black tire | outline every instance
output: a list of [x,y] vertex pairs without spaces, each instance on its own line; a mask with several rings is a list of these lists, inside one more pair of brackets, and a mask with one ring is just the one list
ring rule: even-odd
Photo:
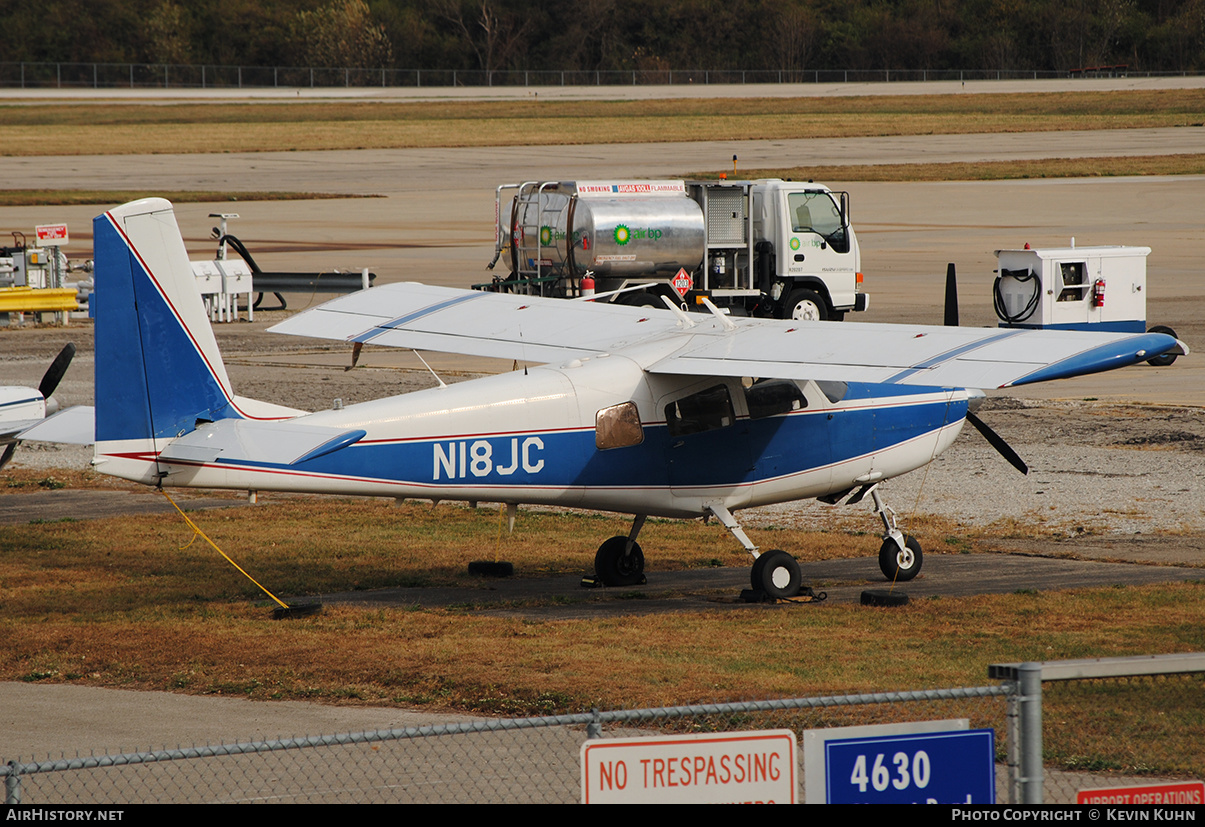
[[792,320],[804,320],[823,321],[829,318],[827,307],[823,298],[817,292],[807,289],[797,289],[788,294],[787,298],[783,305],[782,318]]
[[888,580],[895,582],[904,582],[913,579],[920,572],[923,562],[923,554],[922,549],[918,541],[910,535],[905,535],[905,546],[908,551],[901,551],[895,542],[890,538],[885,539],[880,551],[879,560],[881,571]]
[[866,590],[861,593],[860,602],[862,606],[883,607],[895,607],[907,605],[910,598],[902,592],[886,590]]
[[[1147,360],[1147,363],[1156,367],[1166,367],[1174,364],[1177,358],[1177,354],[1164,354]],[[1169,327],[1161,325],[1152,326],[1148,331],[1150,333],[1160,333],[1169,335],[1174,338],[1178,338],[1174,330]]]
[[467,570],[469,574],[488,577],[511,577],[514,573],[514,568],[512,562],[498,561],[473,561],[468,564]]
[[605,586],[627,586],[640,585],[646,582],[643,572],[644,566],[644,559],[641,547],[638,543],[633,543],[630,554],[625,555],[627,536],[615,536],[604,542],[597,551],[595,561],[595,573]]
[[802,582],[801,570],[798,563],[791,555],[781,550],[772,550],[760,555],[755,562],[752,574],[753,589],[761,591],[776,600],[798,596]]

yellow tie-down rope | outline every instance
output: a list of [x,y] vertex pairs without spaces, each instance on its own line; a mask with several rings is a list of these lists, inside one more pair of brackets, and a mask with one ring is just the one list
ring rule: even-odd
[[220,549],[179,507],[164,490],[160,489],[160,493],[172,504],[195,533],[192,539],[181,550],[187,548],[195,541],[196,535],[200,536],[224,558],[241,573],[250,580],[284,610],[288,610],[291,608],[257,581]]

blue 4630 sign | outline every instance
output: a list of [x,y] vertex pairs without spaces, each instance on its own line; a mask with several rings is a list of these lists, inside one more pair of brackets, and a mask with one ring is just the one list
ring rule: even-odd
[[995,804],[994,732],[990,729],[837,740],[825,742],[827,803],[952,803]]

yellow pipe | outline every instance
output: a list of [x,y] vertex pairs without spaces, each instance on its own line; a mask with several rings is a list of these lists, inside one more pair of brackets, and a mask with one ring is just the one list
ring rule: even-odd
[[36,289],[27,287],[0,288],[0,312],[38,312],[71,311],[78,309],[77,290],[73,288],[54,288]]

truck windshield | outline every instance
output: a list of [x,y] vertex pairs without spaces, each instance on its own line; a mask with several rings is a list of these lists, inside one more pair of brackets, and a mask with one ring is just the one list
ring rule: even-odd
[[848,252],[847,232],[843,224],[840,210],[828,192],[813,192],[788,193],[788,208],[793,233],[813,232],[821,236],[838,252]]

